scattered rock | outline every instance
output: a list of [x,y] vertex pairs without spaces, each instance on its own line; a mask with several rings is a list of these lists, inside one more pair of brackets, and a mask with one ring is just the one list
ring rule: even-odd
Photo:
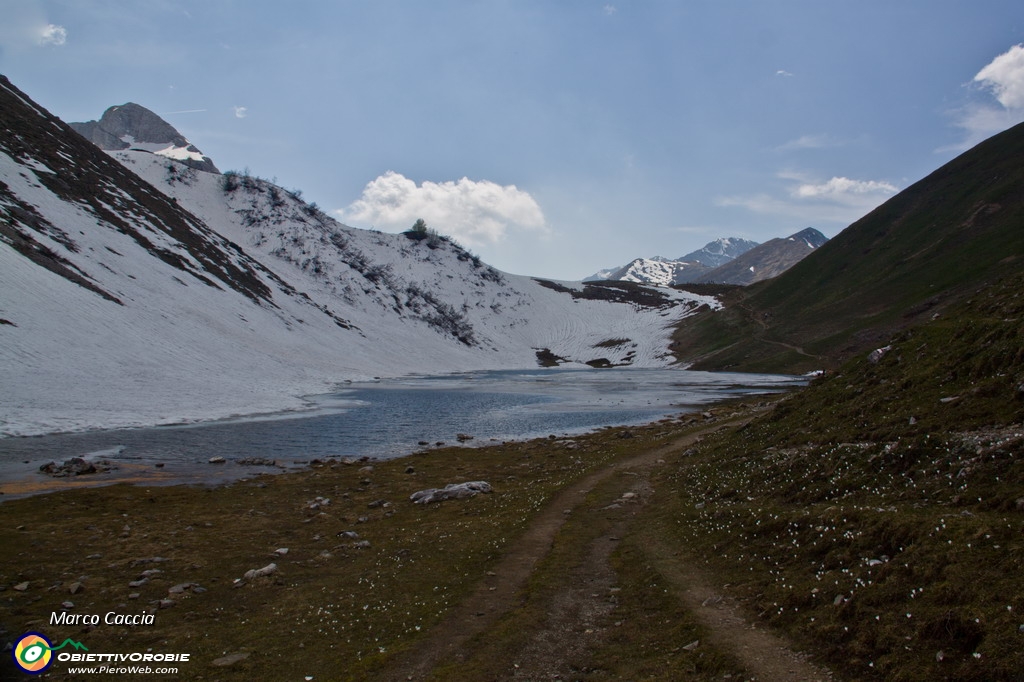
[[69,610],[73,608],[75,606],[73,602],[69,601],[64,601],[61,606],[65,610]]
[[463,433],[459,433],[455,436],[459,442],[465,442],[474,439],[474,436],[467,434]]
[[682,647],[682,649],[687,651],[691,651],[699,647],[700,641],[696,640]]
[[93,474],[112,469],[114,467],[108,461],[104,460],[95,463],[88,461],[81,457],[73,457],[60,464],[54,462],[50,462],[39,467],[40,471],[54,477],[63,477]]
[[313,500],[307,501],[306,508],[310,510],[317,510],[330,504],[330,499],[319,496]]
[[73,582],[68,586],[68,590],[70,594],[77,594],[83,591],[85,586],[80,582]]
[[274,554],[281,556],[288,554],[289,550],[288,548],[279,548],[275,550]]
[[268,576],[276,572],[278,568],[276,563],[272,563],[260,569],[251,569],[244,574],[244,578],[248,580],[256,578]]
[[188,590],[198,586],[194,583],[189,582],[176,585],[168,589],[168,594],[181,594]]
[[367,504],[367,507],[372,509],[386,506],[389,504],[384,500],[376,500]]
[[415,468],[411,466],[410,466],[406,468],[404,473],[409,474],[414,474],[415,472]]
[[415,504],[425,504],[452,499],[462,499],[475,496],[480,493],[492,493],[492,486],[484,481],[472,481],[455,484],[450,484],[442,489],[427,489],[413,493],[410,498]]
[[158,609],[165,609],[170,608],[176,605],[176,601],[169,599],[162,599],[157,602]]
[[138,580],[132,581],[128,583],[128,586],[134,588],[140,587],[148,583],[149,581],[148,577],[145,577]]
[[942,404],[948,404],[953,403],[959,400],[961,398],[958,396],[950,396],[948,397],[941,398],[939,402]]
[[358,471],[359,473],[364,474],[368,474],[373,472],[374,468],[372,465],[362,466]]
[[140,593],[136,592],[135,592],[128,594],[128,599],[137,599],[140,597]]
[[353,544],[353,547],[361,549],[365,549],[370,547],[371,543],[367,540],[361,540]]
[[877,364],[888,352],[892,350],[892,345],[888,345],[877,349],[871,352],[868,356],[868,361],[873,364]]
[[[237,460],[236,459],[236,464],[248,466],[280,466],[276,460],[260,457],[247,457]],[[315,465],[319,460],[314,460]]]
[[215,659],[212,663],[213,666],[222,667],[226,667],[231,666],[244,660],[250,656],[250,652],[240,652],[231,654]]

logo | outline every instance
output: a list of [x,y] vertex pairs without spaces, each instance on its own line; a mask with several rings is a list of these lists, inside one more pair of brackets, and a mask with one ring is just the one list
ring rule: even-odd
[[36,632],[28,632],[19,639],[12,650],[12,655],[15,665],[21,670],[30,674],[38,674],[44,671],[52,662],[53,656],[52,652],[60,649],[69,644],[76,649],[89,650],[82,644],[67,638],[59,647],[52,647],[50,640],[40,633]]

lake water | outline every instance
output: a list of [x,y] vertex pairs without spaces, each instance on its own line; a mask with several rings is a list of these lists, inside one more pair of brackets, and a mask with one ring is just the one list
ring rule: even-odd
[[[703,409],[705,405],[730,397],[783,390],[804,384],[804,378],[773,375],[694,372],[669,369],[541,369],[521,371],[498,371],[397,379],[350,385],[335,394],[311,397],[309,411],[190,425],[0,439],[0,489],[6,493],[3,498],[78,485],[93,485],[121,480],[155,483],[189,482],[214,483],[265,471],[300,466],[315,458],[344,457],[394,458],[424,449],[420,442],[456,444],[457,433],[474,436],[465,446],[479,446],[499,441],[581,434],[601,427],[647,423],[666,416]],[[73,456],[109,460],[117,465],[116,471],[57,480],[37,472],[40,465],[52,461],[61,462]],[[237,463],[247,457],[277,461],[276,468]],[[210,457],[224,457],[225,464],[210,465]]]

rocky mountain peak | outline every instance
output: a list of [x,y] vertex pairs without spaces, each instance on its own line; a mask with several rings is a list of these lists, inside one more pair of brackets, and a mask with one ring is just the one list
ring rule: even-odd
[[172,126],[152,111],[135,103],[129,102],[122,105],[109,107],[99,120],[82,123],[70,123],[71,127],[103,150],[139,149],[162,155],[182,162],[191,167],[207,172],[220,173],[213,162]]

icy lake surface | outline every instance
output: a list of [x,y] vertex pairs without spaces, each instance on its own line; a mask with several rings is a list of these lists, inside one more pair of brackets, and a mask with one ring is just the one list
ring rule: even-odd
[[[671,369],[604,369],[598,370],[540,369],[521,371],[500,371],[395,379],[349,385],[335,394],[310,397],[311,409],[306,411],[189,425],[18,438],[0,439],[0,483],[36,478],[57,481],[37,472],[40,464],[80,456],[95,460],[105,459],[134,474],[159,466],[159,476],[167,482],[216,482],[270,469],[237,463],[246,457],[274,460],[284,467],[299,466],[315,458],[342,457],[394,458],[424,449],[420,442],[457,444],[458,433],[474,436],[465,446],[480,446],[502,441],[579,434],[605,426],[647,423],[663,417],[696,410],[724,398],[782,390],[804,384],[804,378],[773,375],[695,372]],[[81,483],[130,478],[116,472],[75,477]],[[210,457],[224,457],[225,464],[209,465]]]

